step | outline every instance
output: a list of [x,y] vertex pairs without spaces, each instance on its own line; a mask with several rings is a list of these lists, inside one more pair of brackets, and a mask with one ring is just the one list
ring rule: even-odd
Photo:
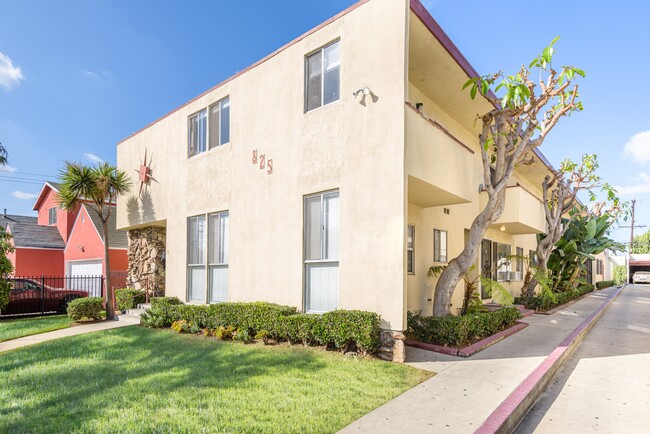
[[136,315],[139,317],[142,313],[146,312],[147,309],[143,309],[139,308],[137,309],[130,309],[126,310],[126,314],[129,315]]
[[141,315],[137,314],[125,313],[127,314],[120,314],[116,316],[116,320],[122,322],[126,322],[136,324],[140,324],[141,320],[140,316]]
[[151,308],[151,303],[141,303],[137,305],[137,307],[138,309],[147,310]]

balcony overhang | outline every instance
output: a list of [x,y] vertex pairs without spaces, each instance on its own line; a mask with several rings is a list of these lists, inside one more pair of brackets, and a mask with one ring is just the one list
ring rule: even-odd
[[439,125],[407,103],[405,107],[406,135],[406,169],[408,177],[408,188],[409,202],[424,207],[428,207],[469,203],[479,184],[475,175],[481,171],[476,165],[476,160],[473,156],[474,152]]
[[[507,187],[504,210],[500,218],[495,221],[490,227],[512,235],[535,234],[544,233],[546,229],[545,214],[543,202],[538,198],[520,185],[516,185]],[[481,209],[485,208],[488,198],[486,191],[480,193],[480,203]]]

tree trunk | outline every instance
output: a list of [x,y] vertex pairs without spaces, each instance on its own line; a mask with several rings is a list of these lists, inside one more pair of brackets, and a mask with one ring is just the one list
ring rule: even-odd
[[450,315],[451,298],[456,287],[464,275],[476,260],[479,248],[488,226],[500,217],[504,209],[505,195],[505,187],[489,198],[485,208],[475,219],[470,227],[468,239],[466,246],[459,256],[451,260],[448,265],[441,274],[435,288],[435,301],[433,315],[437,317],[444,317]]
[[106,293],[106,319],[111,320],[115,319],[115,304],[114,291],[111,284],[110,267],[109,253],[108,228],[108,224],[106,220],[103,223],[104,249],[104,257]]

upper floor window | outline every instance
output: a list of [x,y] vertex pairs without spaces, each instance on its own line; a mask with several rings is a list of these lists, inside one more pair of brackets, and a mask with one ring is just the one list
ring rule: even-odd
[[57,223],[57,208],[55,207],[53,207],[48,210],[48,217],[49,225],[52,225]]
[[204,109],[188,118],[188,158],[206,151],[207,125],[207,110]]
[[305,112],[312,110],[335,101],[339,99],[340,89],[340,41],[336,41],[305,57]]
[[223,145],[229,142],[230,134],[230,105],[229,96],[216,103],[210,107],[209,118],[209,149],[212,149],[218,146]]

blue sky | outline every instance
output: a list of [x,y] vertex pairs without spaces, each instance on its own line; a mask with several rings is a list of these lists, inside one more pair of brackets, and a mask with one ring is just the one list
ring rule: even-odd
[[[118,141],[354,3],[350,0],[268,1],[237,2],[196,0],[192,3],[173,1],[79,0],[61,2],[0,0],[3,21],[0,27],[0,140],[9,151],[11,173],[0,173],[0,208],[8,208],[9,213],[28,214],[40,187],[39,178],[55,176],[65,159],[90,163],[103,160],[115,163],[115,146]],[[579,84],[586,111],[564,120],[548,137],[541,149],[555,166],[564,158],[579,159],[582,153],[597,153],[602,177],[620,188],[622,199],[637,199],[637,224],[650,224],[650,118],[649,113],[650,89],[645,80],[650,63],[644,47],[650,39],[648,2],[635,2],[632,8],[613,2],[556,2],[543,7],[538,3],[513,1],[490,2],[479,0],[427,0],[424,4],[478,71],[483,74],[501,69],[512,71],[529,60],[555,36],[560,35],[557,60],[583,68],[589,75]],[[629,238],[629,229],[614,231],[613,238],[624,241]]]

